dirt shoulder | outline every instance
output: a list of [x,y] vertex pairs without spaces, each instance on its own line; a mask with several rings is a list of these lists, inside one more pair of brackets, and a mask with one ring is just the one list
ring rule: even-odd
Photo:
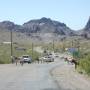
[[59,66],[53,69],[51,72],[52,75],[57,84],[61,87],[65,89],[63,90],[90,90],[90,79],[86,77],[85,76],[80,74],[75,71],[74,66],[74,65],[67,64],[66,61],[65,63],[64,61],[62,66]]

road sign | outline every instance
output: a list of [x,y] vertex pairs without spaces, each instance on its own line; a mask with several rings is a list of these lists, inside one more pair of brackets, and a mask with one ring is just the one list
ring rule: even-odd
[[68,51],[71,53],[73,53],[77,51],[77,48],[68,48]]

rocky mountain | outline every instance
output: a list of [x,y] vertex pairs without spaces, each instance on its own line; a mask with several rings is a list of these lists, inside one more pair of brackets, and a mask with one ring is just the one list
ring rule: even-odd
[[20,25],[14,24],[13,22],[9,21],[2,21],[4,22],[0,22],[0,29],[5,30],[11,30],[17,32],[25,32],[26,29],[24,28]]
[[82,36],[84,36],[86,38],[90,38],[90,16],[89,19],[87,23],[84,28],[80,31]]
[[66,24],[56,21],[52,20],[49,18],[47,18],[43,17],[43,18],[35,20],[31,20],[27,22],[22,25],[18,25],[13,23],[14,22],[6,21],[0,22],[0,29],[12,30],[18,32],[27,33],[27,35],[30,35],[32,33],[42,33],[40,34],[44,33],[42,34],[47,33],[53,33],[54,35],[54,33],[58,35],[65,35],[69,36],[73,35],[71,36],[75,35],[75,31],[71,30],[70,28],[66,26]]
[[43,17],[43,18],[35,20],[32,20],[27,22],[23,24],[23,27],[29,30],[30,32],[35,33],[54,33],[60,35],[67,35],[72,36],[70,35],[75,35],[75,32],[68,27],[67,28],[66,24],[56,21],[52,20],[49,18],[47,18]]
[[90,16],[89,19],[84,29],[84,31],[89,32],[90,34]]

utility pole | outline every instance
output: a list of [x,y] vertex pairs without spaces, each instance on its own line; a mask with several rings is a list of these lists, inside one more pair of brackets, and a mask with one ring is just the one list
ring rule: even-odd
[[73,45],[71,45],[73,49],[74,45],[73,39],[71,44]]
[[78,59],[80,56],[80,43],[78,38],[77,42],[77,46],[78,52]]
[[13,57],[13,44],[12,33],[12,28],[10,31],[10,37],[11,41],[10,39],[11,43],[11,60],[13,64],[13,59],[12,61]]
[[[71,48],[74,48],[74,41],[72,39],[71,45],[72,43]],[[74,59],[74,52],[72,52],[72,55]]]
[[32,43],[32,60],[33,58],[33,47],[34,45],[32,41]]
[[79,52],[80,44],[79,39],[77,42],[78,53]]
[[53,52],[55,48],[54,43],[54,39],[53,41]]
[[65,42],[63,38],[62,40],[62,47],[63,53],[65,50]]

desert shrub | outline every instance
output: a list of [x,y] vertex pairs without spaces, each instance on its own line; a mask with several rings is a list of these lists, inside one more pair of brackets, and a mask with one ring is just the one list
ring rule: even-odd
[[83,73],[84,72],[89,75],[90,75],[90,54],[88,54],[88,55],[79,61],[79,67],[82,71],[83,69]]

